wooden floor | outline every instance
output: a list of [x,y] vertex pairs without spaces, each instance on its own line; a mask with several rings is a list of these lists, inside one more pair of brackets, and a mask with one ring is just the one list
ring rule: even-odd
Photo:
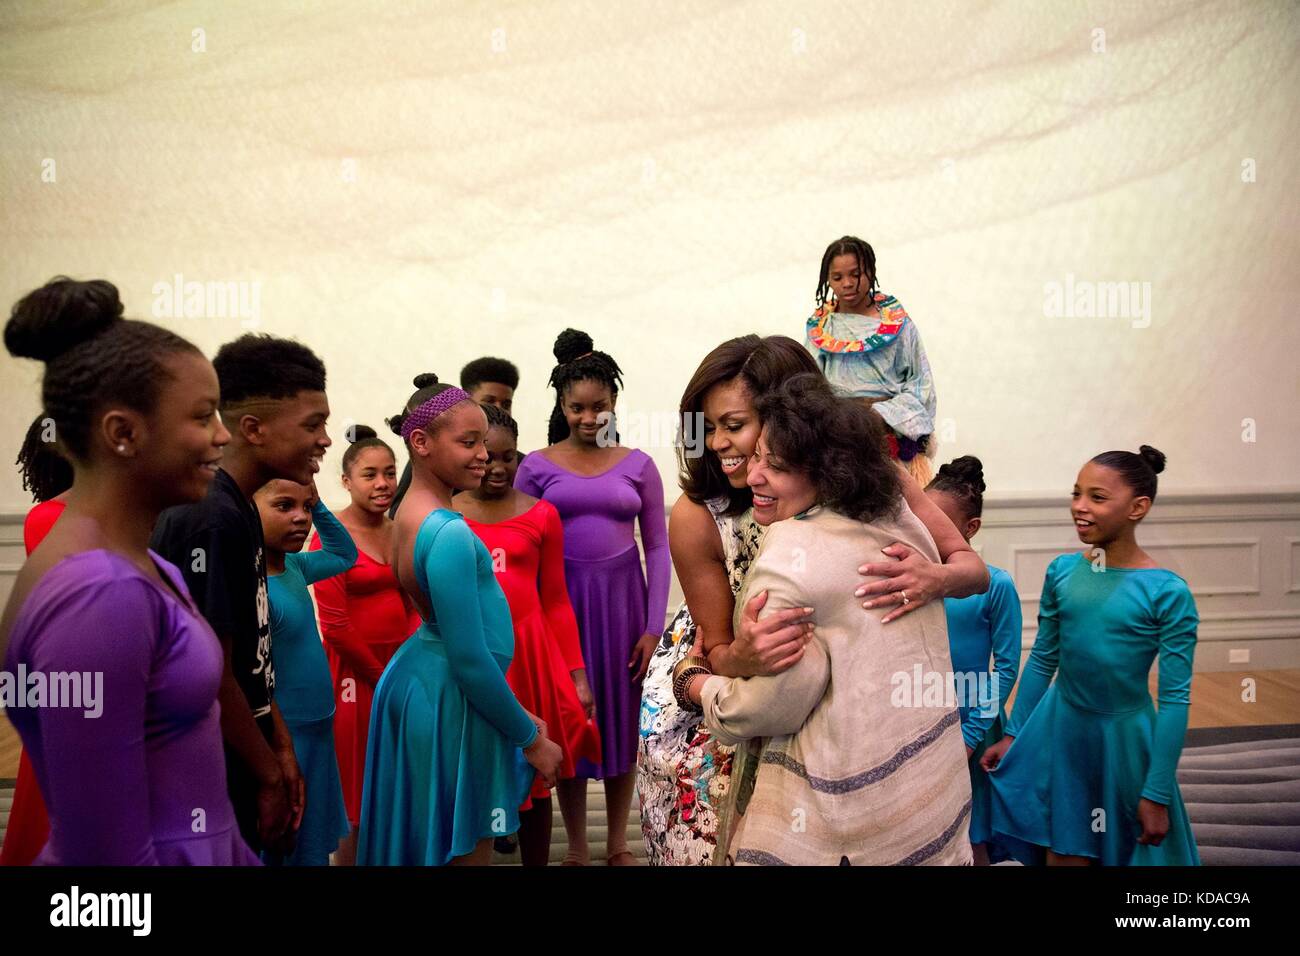
[[[1270,671],[1198,673],[1194,675],[1188,728],[1282,724],[1300,723],[1300,669]],[[16,778],[20,747],[17,735],[4,717],[0,715],[0,779]],[[1245,681],[1253,681],[1253,701],[1243,701]],[[1156,677],[1153,673],[1152,688],[1154,693]]]

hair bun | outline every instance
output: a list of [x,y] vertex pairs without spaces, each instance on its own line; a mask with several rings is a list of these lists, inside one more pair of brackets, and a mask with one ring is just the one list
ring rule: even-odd
[[1154,473],[1158,475],[1163,472],[1167,461],[1166,457],[1163,453],[1151,446],[1147,445],[1142,445],[1139,450],[1139,454],[1142,458],[1151,468]]
[[978,457],[971,455],[966,455],[944,464],[939,468],[939,474],[970,486],[982,494],[986,489],[983,471],[982,463]]
[[560,364],[566,364],[594,350],[594,344],[590,335],[579,330],[571,329],[565,329],[557,338],[552,352]]
[[94,337],[122,318],[123,308],[117,288],[106,280],[77,281],[65,276],[59,276],[25,296],[14,305],[4,333],[5,348],[13,355],[48,362],[70,349]]
[[351,434],[347,436],[349,443],[354,443],[365,440],[377,438],[378,436],[374,428],[367,425],[359,424],[354,424],[350,430]]
[[413,384],[418,390],[439,383],[439,378],[435,373],[429,372],[416,375],[413,380]]
[[402,430],[402,425],[407,416],[407,412],[402,412],[394,416],[385,420],[387,424],[395,435],[401,436]]

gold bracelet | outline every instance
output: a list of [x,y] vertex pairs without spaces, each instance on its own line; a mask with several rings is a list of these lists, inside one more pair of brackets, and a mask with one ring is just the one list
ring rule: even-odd
[[685,669],[691,668],[711,675],[713,673],[707,659],[702,656],[691,654],[679,661],[675,666],[673,670],[673,677],[675,681]]

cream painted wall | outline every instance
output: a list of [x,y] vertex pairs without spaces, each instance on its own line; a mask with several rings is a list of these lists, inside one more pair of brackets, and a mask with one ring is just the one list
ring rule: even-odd
[[[670,413],[690,372],[710,346],[744,332],[801,334],[824,244],[847,231],[874,243],[884,288],[898,295],[920,326],[936,376],[944,458],[972,451],[985,459],[992,492],[1065,492],[1080,462],[1100,449],[1154,443],[1171,457],[1163,489],[1295,487],[1300,456],[1297,301],[1300,7],[1293,3],[1021,2],[632,4],[575,1],[508,3],[7,3],[0,7],[0,162],[4,230],[0,253],[0,300],[10,302],[57,273],[113,279],[135,317],[156,315],[159,282],[260,282],[257,328],[307,341],[326,360],[335,419],[378,423],[404,402],[412,374],[431,369],[452,380],[465,360],[490,352],[515,359],[524,375],[516,407],[527,448],[544,441],[551,341],[566,324],[587,329],[626,369],[623,413]],[[1149,315],[1054,319],[1045,314],[1046,285],[1073,282],[1149,282]],[[12,455],[37,408],[38,365],[0,356],[0,427]],[[243,331],[239,315],[159,318],[209,351]],[[12,468],[0,475],[0,511],[22,510],[27,503]],[[650,447],[672,489],[672,450]],[[1257,442],[1242,441],[1243,419],[1253,419]]]

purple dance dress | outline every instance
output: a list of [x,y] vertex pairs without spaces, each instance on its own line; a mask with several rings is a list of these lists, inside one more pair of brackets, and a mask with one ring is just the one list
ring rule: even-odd
[[[581,476],[556,465],[539,452],[528,455],[520,466],[514,484],[522,492],[547,500],[558,509],[563,523],[566,583],[577,620],[602,743],[602,765],[598,769],[578,760],[578,776],[601,778],[625,774],[635,767],[641,687],[627,666],[634,646],[642,634],[663,632],[671,573],[662,483],[651,457],[635,448],[609,470],[594,476]],[[639,522],[645,557],[644,573],[634,534],[635,522]]]
[[[31,760],[49,811],[50,835],[36,865],[256,865],[260,862],[240,836],[228,794],[217,698],[224,658],[218,639],[193,604],[178,569],[151,551],[150,555],[172,589],[149,578],[126,557],[103,549],[68,555],[48,571],[29,592],[14,621],[3,669],[11,676],[25,675],[25,704],[6,711]],[[44,675],[47,698],[35,705],[36,674]]]

